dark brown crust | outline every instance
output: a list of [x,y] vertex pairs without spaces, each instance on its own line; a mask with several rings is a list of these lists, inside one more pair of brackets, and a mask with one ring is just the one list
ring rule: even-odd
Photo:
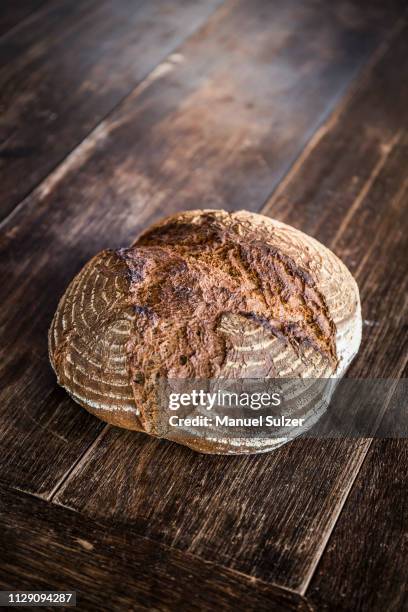
[[336,329],[324,299],[307,270],[298,266],[291,258],[266,242],[248,226],[243,227],[239,219],[229,217],[228,222],[209,212],[193,220],[173,218],[142,235],[132,247],[115,252],[126,263],[130,281],[130,300],[135,312],[134,331],[127,347],[132,383],[136,404],[140,409],[144,429],[150,433],[158,434],[155,428],[157,404],[156,391],[158,378],[212,378],[217,376],[226,359],[229,348],[225,334],[220,329],[221,318],[228,314],[238,314],[257,323],[269,332],[296,349],[310,346],[321,353],[335,368],[337,361],[335,342]]

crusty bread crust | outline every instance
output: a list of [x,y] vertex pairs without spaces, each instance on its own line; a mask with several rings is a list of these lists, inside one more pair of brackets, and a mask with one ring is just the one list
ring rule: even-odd
[[361,337],[361,318],[358,288],[347,268],[332,252],[312,238],[291,227],[264,216],[242,211],[235,213],[208,210],[184,212],[162,220],[141,234],[130,248],[103,252],[92,259],[72,282],[61,300],[50,329],[49,340],[50,359],[61,385],[85,408],[110,423],[176,440],[203,452],[230,453],[266,451],[279,445],[277,441],[206,439],[192,431],[185,437],[161,430],[160,407],[156,393],[158,380],[175,379],[341,377],[357,352]]

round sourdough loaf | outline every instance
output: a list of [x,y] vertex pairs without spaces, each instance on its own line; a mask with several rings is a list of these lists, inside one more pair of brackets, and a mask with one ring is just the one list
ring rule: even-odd
[[317,241],[294,228],[264,216],[244,211],[232,213],[218,210],[199,210],[180,213],[164,219],[141,234],[130,248],[103,251],[90,260],[73,280],[60,301],[49,331],[49,355],[59,382],[79,404],[95,415],[112,424],[174,440],[205,453],[250,453],[270,450],[285,442],[287,438],[258,439],[256,435],[244,438],[210,435],[194,429],[187,431],[163,430],[157,388],[161,381],[185,379],[337,379],[342,377],[358,349],[361,337],[361,318],[358,288],[348,269],[333,253]]

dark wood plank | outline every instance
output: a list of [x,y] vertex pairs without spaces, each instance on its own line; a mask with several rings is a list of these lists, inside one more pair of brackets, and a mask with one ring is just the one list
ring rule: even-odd
[[63,0],[50,3],[48,8],[0,43],[4,66],[0,71],[0,217],[4,216],[42,180],[99,122],[153,68],[206,20],[211,12],[221,4],[222,0],[211,0],[187,2],[180,0],[160,0],[153,2],[138,0],[83,0],[79,2]]
[[312,607],[299,595],[261,582],[171,549],[141,537],[129,536],[126,529],[118,530],[88,520],[75,513],[27,496],[2,489],[0,493],[0,533],[2,552],[0,562],[0,587],[5,590],[77,590],[77,607],[82,610],[196,610],[203,611],[244,609],[248,610],[311,611]]
[[70,279],[90,256],[102,248],[126,245],[143,225],[166,212],[195,207],[247,208],[258,210],[306,138],[337,99],[382,31],[379,15],[387,22],[385,11],[362,10],[358,2],[349,16],[350,3],[331,6],[323,1],[306,6],[300,1],[276,2],[235,0],[226,3],[200,31],[148,77],[106,121],[58,167],[4,224],[0,250],[2,266],[0,273],[2,378],[0,445],[0,477],[22,489],[50,497],[64,476],[99,433],[101,425],[68,400],[63,391],[58,390],[47,359],[47,330],[58,300]]
[[[150,94],[151,112],[145,111],[132,129],[128,144],[137,144],[141,125],[153,116],[172,114],[186,100],[187,111],[173,123],[173,133],[166,138],[164,149],[156,142],[158,161],[178,144],[195,157],[196,176],[200,173],[203,186],[202,199],[208,199],[215,181],[211,167],[221,141],[226,140],[230,162],[227,169],[230,180],[239,172],[251,172],[257,179],[249,181],[247,201],[257,200],[259,192],[266,197],[329,109],[346,86],[370,50],[374,48],[384,28],[394,21],[397,11],[345,2],[330,6],[322,0],[306,6],[298,0],[269,2],[257,0],[251,4],[230,0],[221,17],[216,17],[176,59],[187,59],[185,67],[179,67],[170,80],[160,85],[156,95]],[[3,45],[2,53],[13,58],[0,73],[0,104],[3,109],[0,130],[2,145],[0,151],[0,215],[9,212],[145,75],[162,58],[201,23],[221,0],[203,2],[119,0],[113,4],[107,0],[63,1],[51,4],[47,14],[18,33]],[[212,148],[193,148],[188,136],[196,137],[199,128],[204,142],[213,141]],[[170,173],[181,154],[172,150],[173,166],[170,159],[161,173]],[[226,195],[233,205],[241,193],[239,188]],[[139,113],[123,122],[134,121]],[[155,162],[149,153],[149,165]],[[255,114],[258,120],[251,126]]]
[[15,26],[20,23],[26,18],[36,12],[41,6],[45,5],[48,0],[2,0],[0,7],[0,36],[1,36],[10,30]]
[[407,474],[408,462],[408,440],[374,440],[369,453],[337,524],[310,586],[308,593],[319,609],[353,610],[361,612],[404,611],[408,609],[408,518],[407,514],[408,498]]
[[[302,589],[307,582],[367,451],[369,442],[357,440],[299,440],[266,456],[248,457],[205,457],[163,441],[149,440],[146,436],[110,429],[57,494],[56,500],[95,516],[106,516],[128,523],[131,530],[206,558],[216,557],[226,566],[296,589]],[[407,288],[405,238],[407,221],[404,206],[407,186],[405,164],[408,142],[404,130],[408,117],[399,112],[408,104],[408,86],[401,83],[400,75],[408,61],[408,37],[406,27],[398,35],[390,49],[382,56],[334,122],[330,121],[320,142],[314,147],[280,193],[289,200],[291,191],[300,193],[296,226],[308,228],[309,208],[318,216],[314,199],[308,195],[313,188],[319,202],[327,200],[332,214],[323,215],[316,234],[335,249],[354,271],[361,288],[364,317],[371,323],[366,326],[362,349],[352,369],[354,377],[398,377],[404,364],[403,342],[397,336],[404,319],[401,304]],[[338,141],[347,142],[351,157],[338,155]],[[372,133],[377,135],[375,154],[367,155],[366,137],[372,147]],[[325,169],[324,180],[316,181],[316,174],[322,165]],[[359,174],[359,188],[346,190],[345,185],[354,184]],[[267,206],[266,211],[274,215],[274,208]]]
[[[408,27],[404,26],[391,47],[373,68],[368,81],[354,97],[343,111],[335,114],[318,136],[305,160],[298,165],[273,196],[265,209],[266,214],[274,216],[311,234],[331,247],[343,260],[358,280],[362,304],[363,325],[363,338],[359,356],[352,366],[349,375],[356,377],[394,377],[399,374],[404,352],[404,335],[400,333],[405,315],[401,305],[406,287],[404,268],[406,261],[406,245],[403,230],[406,224],[404,209],[407,199],[407,183],[404,163],[407,153],[407,124],[408,83],[401,84],[400,68],[408,52]],[[400,302],[392,298],[392,291],[400,297]]]

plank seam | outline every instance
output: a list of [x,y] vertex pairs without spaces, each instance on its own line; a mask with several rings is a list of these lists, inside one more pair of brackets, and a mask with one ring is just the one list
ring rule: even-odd
[[[332,521],[322,539],[321,544],[311,563],[309,571],[304,580],[300,585],[299,592],[302,596],[305,596],[322,557],[328,545],[338,520],[360,473],[363,465],[366,460],[374,438],[370,438],[367,442],[367,445],[362,454],[361,459],[356,465],[356,470],[337,507],[332,514]],[[384,417],[389,403],[394,393],[401,375],[406,367],[408,362],[408,356],[402,364],[394,380],[394,384],[388,394],[385,404],[385,408],[382,416],[378,423],[378,427]]]
[[[380,244],[381,240],[376,236],[372,242],[370,247],[365,254],[361,260],[355,273],[356,277],[358,277],[363,269],[368,259],[372,254],[375,248]],[[403,183],[399,191],[391,202],[391,207],[395,203],[399,204],[401,200],[405,195],[408,185],[408,177]]]
[[[337,123],[342,115],[355,97],[367,83],[376,67],[389,51],[392,43],[402,31],[408,21],[405,16],[398,20],[388,35],[371,55],[367,62],[361,66],[338,105],[333,110],[323,123],[318,127],[285,175],[260,209],[260,212],[273,212],[273,206],[310,156],[323,138]],[[351,492],[367,456],[373,440],[369,439],[366,446],[356,464],[351,478],[344,492],[332,514],[332,521],[323,536],[320,546],[312,560],[309,571],[306,575],[297,592],[305,597],[311,581],[326,548],[344,506]],[[349,223],[355,214],[384,165],[394,147],[400,139],[399,132],[388,144],[368,180],[346,214],[342,223],[333,241],[333,247],[338,242]],[[391,395],[394,390],[400,375],[406,365],[404,364],[397,376]]]
[[70,477],[74,475],[75,471],[79,469],[96,446],[106,435],[110,428],[110,424],[105,424],[101,431],[85,450],[62,476],[48,494],[43,494],[43,499],[52,502],[54,498],[61,488]]
[[27,490],[12,483],[6,481],[2,479],[0,479],[0,492],[2,488],[3,489],[6,489],[20,493],[33,498],[38,499],[42,501],[46,501],[43,495],[44,494],[34,492],[29,490]]
[[[275,588],[292,595],[296,596],[305,603],[312,612],[314,611],[314,608],[304,595],[299,591],[288,586],[273,582],[268,582],[258,577],[240,571],[223,564],[217,563],[196,554],[162,542],[158,542],[154,538],[135,532],[134,536],[142,539],[153,544],[157,544],[164,547],[168,550],[171,550],[181,554],[190,559],[199,561],[204,564],[213,566],[220,569],[260,585],[269,588]],[[116,529],[121,525],[111,521],[105,521],[102,523],[72,507],[54,499],[48,499],[40,498],[45,502],[54,506],[63,508],[85,517],[96,524],[104,527],[108,526]],[[132,531],[130,527],[129,533],[132,538]]]
[[354,77],[346,88],[345,92],[339,96],[339,102],[316,129],[285,174],[260,208],[261,213],[269,209],[273,209],[274,204],[278,199],[326,134],[335,126],[346,109],[351,103],[354,98],[367,83],[376,67],[385,56],[390,49],[391,45],[397,37],[402,31],[407,22],[407,17],[399,18],[386,37],[361,65],[357,70]]
[[362,452],[361,456],[355,465],[355,469],[339,502],[332,513],[332,519],[330,524],[323,535],[320,545],[311,562],[309,570],[299,588],[299,592],[303,595],[305,595],[322,556],[328,544],[331,535],[333,531],[351,491],[369,451],[373,439],[368,439]]
[[384,167],[391,153],[400,140],[401,138],[401,132],[397,132],[390,141],[383,145],[379,159],[375,165],[367,180],[363,185],[360,191],[352,204],[346,213],[331,243],[331,248],[334,250],[344,232],[357,211]]
[[177,53],[179,49],[198,33],[207,26],[209,21],[213,19],[218,12],[225,8],[225,0],[220,0],[219,4],[211,11],[204,21],[200,23],[185,37],[180,39],[170,51],[160,59],[155,64],[134,86],[115,103],[112,107],[78,143],[73,148],[67,152],[61,160],[36,184],[29,191],[0,222],[0,230],[7,226],[18,213],[23,208],[30,202],[32,197],[38,192],[40,199],[51,190],[76,162],[79,159],[83,161],[81,155],[85,151],[90,151],[92,146],[96,143],[101,136],[108,131],[103,129],[108,120],[127,99],[133,95],[143,91],[154,80],[160,76],[160,68],[168,66],[171,62],[171,56]]

